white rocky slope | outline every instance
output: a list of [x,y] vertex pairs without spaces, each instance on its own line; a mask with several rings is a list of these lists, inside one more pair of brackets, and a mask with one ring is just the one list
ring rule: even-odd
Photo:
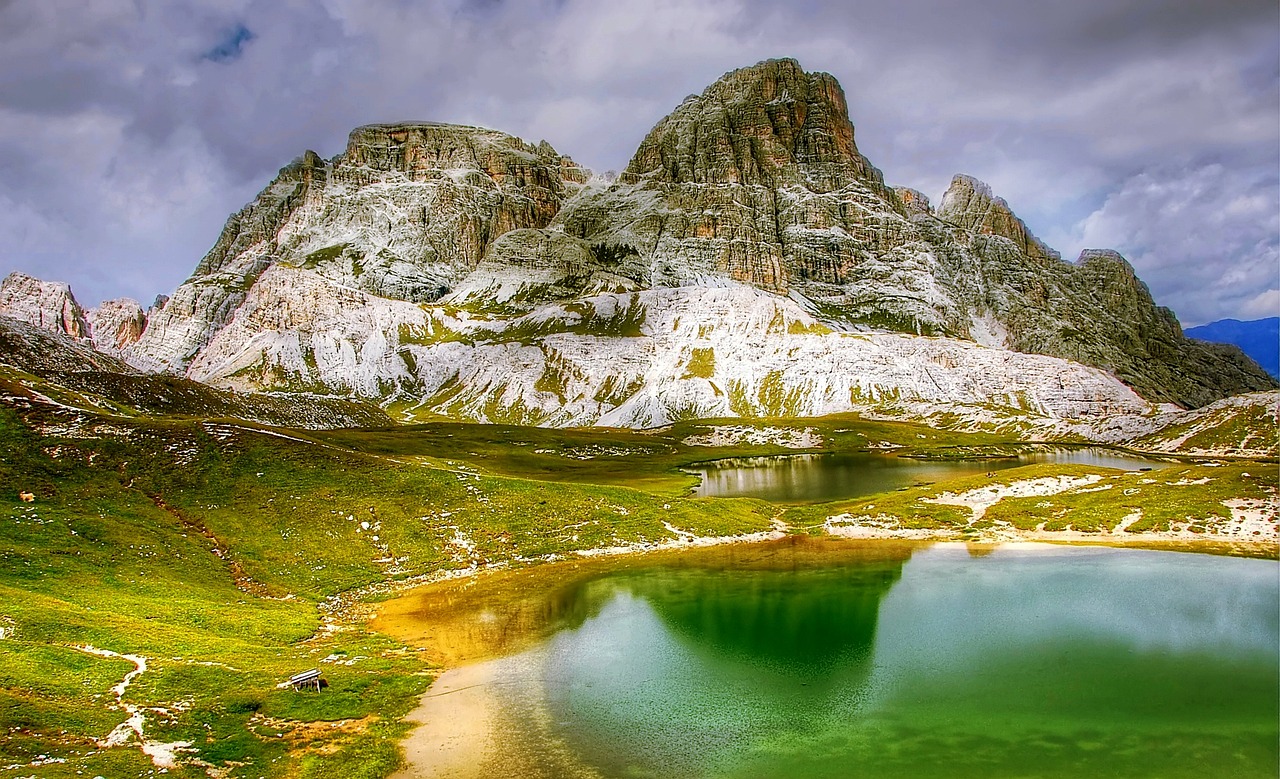
[[[573,301],[541,303],[525,314],[459,307],[474,298],[500,304],[571,284],[557,263],[526,256],[531,272],[514,272],[509,265],[482,266],[461,282],[447,303],[419,304],[387,299],[334,283],[313,271],[279,264],[264,271],[230,321],[190,365],[190,376],[211,385],[243,390],[330,390],[384,401],[402,422],[442,415],[479,421],[555,425],[658,426],[681,418],[803,416],[855,411],[874,417],[920,420],[962,429],[1000,429],[1039,440],[1069,436],[1149,450],[1209,455],[1277,456],[1280,391],[1235,396],[1193,411],[1149,404],[1108,373],[1057,358],[1028,355],[957,339],[829,329],[807,309],[808,300],[770,294],[749,285],[719,280],[717,285],[592,293]],[[61,311],[82,311],[65,285],[46,285],[28,277],[17,284],[38,290],[47,310],[26,301],[15,308],[37,322],[27,340],[43,330],[56,338],[33,349],[3,342],[0,351],[18,356],[18,367],[47,363],[50,370],[132,371],[130,367],[101,354],[90,339],[68,336]],[[587,265],[577,269],[592,287],[627,286]],[[130,306],[122,305],[123,316],[113,318],[90,310],[80,318],[93,322],[136,321]],[[298,395],[314,407],[316,396]]]
[[918,402],[997,406],[1010,413],[1071,420],[1150,412],[1152,407],[1108,373],[1059,359],[1011,352],[956,339],[831,331],[793,300],[736,283],[599,294],[562,304],[548,303],[525,315],[506,319],[444,305],[420,305],[377,298],[362,291],[336,286],[307,270],[274,266],[263,274],[233,318],[191,364],[189,375],[201,381],[240,388],[337,387],[365,397],[396,397],[409,418],[438,414],[480,420],[556,425],[589,424],[648,427],[678,419],[735,416],[808,416]]

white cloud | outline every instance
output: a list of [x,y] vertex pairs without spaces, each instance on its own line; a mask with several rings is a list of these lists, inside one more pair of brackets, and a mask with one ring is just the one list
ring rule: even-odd
[[[1247,301],[1241,306],[1239,318],[1244,321],[1280,316],[1280,288],[1273,287],[1260,293]],[[1272,282],[1278,281],[1273,277]]]
[[1280,313],[1273,293],[1280,270],[1280,189],[1274,174],[1232,170],[1216,163],[1194,168],[1157,169],[1132,176],[1097,209],[1074,227],[1072,250],[1089,247],[1113,247],[1125,254],[1159,301],[1171,306],[1187,326],[1219,318],[1249,315],[1270,316]]

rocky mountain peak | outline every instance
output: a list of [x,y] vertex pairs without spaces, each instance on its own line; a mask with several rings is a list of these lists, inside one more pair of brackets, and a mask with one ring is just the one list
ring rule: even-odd
[[0,314],[25,322],[41,329],[80,339],[90,339],[92,331],[84,310],[76,300],[68,284],[56,282],[46,282],[19,272],[12,272],[0,284]]
[[113,354],[136,342],[140,338],[147,325],[147,314],[137,301],[129,298],[120,298],[106,301],[88,312],[87,318],[90,323],[96,347]]
[[837,81],[827,73],[806,73],[794,59],[769,60],[725,74],[698,96],[689,98],[653,128],[636,153],[623,176],[633,180],[643,177],[669,183],[745,184],[777,187],[796,182],[820,192],[838,190],[854,179],[869,180],[882,187],[882,176],[857,150],[844,92]]
[[1104,269],[1109,273],[1115,274],[1135,280],[1137,279],[1136,273],[1132,266],[1119,252],[1109,249],[1083,249],[1075,262],[1076,266]]
[[903,207],[910,214],[933,214],[932,206],[927,196],[915,189],[904,187],[895,187],[894,191]]
[[[1154,306],[1154,301],[1146,284],[1138,276],[1131,264],[1117,251],[1106,249],[1084,249],[1073,265],[1099,290],[1108,290],[1115,297],[1134,299],[1140,307]],[[1170,311],[1167,318],[1176,323],[1176,319]]]
[[375,124],[358,127],[350,133],[346,150],[334,162],[339,166],[359,166],[381,171],[400,171],[415,181],[438,178],[451,172],[472,171],[483,173],[500,185],[508,177],[514,177],[520,185],[554,187],[558,184],[548,172],[547,168],[564,168],[576,180],[585,181],[589,173],[558,153],[545,140],[535,145],[504,133],[479,127],[431,122],[407,122],[391,124]]
[[971,232],[1000,236],[1009,239],[1022,254],[1037,260],[1060,259],[1060,255],[1048,247],[1031,233],[1023,221],[1014,214],[1005,200],[994,195],[990,187],[978,179],[958,173],[953,179],[937,210],[938,217]]
[[[1119,254],[1087,251],[1077,263],[1061,262],[982,181],[958,175],[936,210],[918,190],[888,188],[855,146],[844,94],[831,75],[805,72],[794,60],[772,60],[729,73],[654,126],[622,177],[596,180],[546,142],[531,142],[485,128],[425,122],[365,125],[351,132],[346,149],[328,161],[310,150],[283,168],[252,203],[233,216],[191,278],[145,314],[134,301],[113,301],[83,312],[65,287],[12,276],[0,298],[23,320],[79,337],[145,371],[166,371],[238,388],[353,393],[382,402],[395,398],[448,416],[547,424],[657,424],[676,417],[756,412],[749,399],[777,398],[776,376],[792,376],[785,397],[812,398],[786,413],[829,413],[884,396],[989,403],[1017,389],[1063,395],[1058,411],[1074,413],[1081,386],[1101,387],[1098,374],[1034,357],[1064,358],[1109,372],[1101,397],[1128,397],[1116,378],[1152,400],[1200,405],[1234,392],[1273,388],[1276,382],[1243,358],[1188,341]],[[937,364],[979,382],[963,390],[928,367]],[[1040,366],[1034,391],[1019,377],[1032,364]],[[750,366],[738,360],[747,343],[760,350]]]

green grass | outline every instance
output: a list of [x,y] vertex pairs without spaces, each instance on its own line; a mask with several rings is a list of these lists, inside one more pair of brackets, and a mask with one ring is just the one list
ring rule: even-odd
[[715,353],[713,348],[694,348],[686,365],[683,378],[697,378],[710,379],[715,373]]
[[1265,404],[1257,403],[1238,407],[1229,406],[1206,413],[1204,417],[1187,422],[1172,425],[1155,434],[1139,440],[1138,444],[1159,445],[1167,441],[1184,439],[1183,449],[1208,451],[1244,448],[1274,455],[1280,454],[1280,431],[1274,411]]
[[1230,518],[1230,511],[1221,501],[1234,498],[1265,499],[1273,494],[1275,477],[1267,478],[1268,466],[1256,463],[1232,463],[1221,465],[1189,465],[1172,467],[1148,473],[1109,474],[1094,488],[1077,489],[1055,496],[1004,499],[987,511],[988,521],[1006,521],[1020,529],[1034,529],[1043,524],[1046,531],[1070,529],[1083,532],[1110,532],[1137,511],[1142,516],[1126,528],[1128,533],[1168,531],[1186,527],[1194,532],[1207,532],[1217,523]]
[[[317,633],[324,599],[381,582],[458,567],[513,562],[596,547],[675,539],[666,525],[703,535],[749,533],[767,528],[773,509],[760,501],[683,499],[691,478],[672,470],[674,439],[611,431],[556,432],[533,429],[448,425],[398,431],[315,434],[316,444],[224,423],[102,421],[36,406],[23,413],[0,411],[1,480],[10,490],[0,494],[0,623],[13,635],[0,641],[3,727],[13,735],[0,753],[6,764],[28,764],[41,755],[64,756],[79,767],[94,765],[93,745],[126,718],[108,691],[130,669],[128,662],[90,656],[71,647],[85,645],[148,657],[149,669],[128,688],[125,702],[169,711],[146,718],[149,739],[192,742],[199,758],[244,776],[338,775],[354,766],[381,776],[393,765],[401,718],[431,679],[413,652],[356,624],[337,634]],[[262,733],[266,719],[288,732],[307,722],[369,718],[382,718],[357,733],[337,732],[313,748]],[[275,690],[276,681],[319,663],[331,685],[320,696]],[[636,453],[665,455],[637,476]],[[504,465],[484,474],[471,472],[487,454]],[[319,660],[339,651],[354,665],[324,664]],[[345,438],[372,451],[362,452],[339,446]],[[34,504],[18,500],[19,489],[36,494]],[[555,479],[529,478],[544,470]]]
[[[1005,525],[1021,530],[1074,531],[1085,533],[1112,533],[1136,513],[1141,515],[1124,529],[1126,533],[1163,532],[1187,529],[1194,533],[1213,533],[1232,514],[1222,501],[1230,499],[1274,500],[1277,485],[1273,465],[1255,462],[1174,466],[1150,472],[1127,472],[1081,465],[1038,464],[1000,471],[993,477],[974,475],[852,500],[793,507],[785,512],[782,519],[798,531],[818,533],[828,518],[848,514],[856,520],[886,521],[900,529],[932,529],[973,533]],[[967,507],[930,502],[943,493],[958,494],[991,486],[1049,477],[1091,477],[1096,479],[1052,495],[1001,498],[976,519]]]
[[[913,424],[867,421],[853,414],[816,419],[704,420],[679,423],[661,431],[565,430],[439,422],[400,428],[307,432],[183,418],[122,419],[16,401],[0,408],[0,727],[0,765],[28,765],[44,755],[69,762],[18,770],[40,776],[137,776],[154,768],[134,743],[104,750],[97,743],[126,718],[111,692],[132,664],[79,651],[82,645],[147,657],[149,669],[129,686],[123,702],[145,708],[148,739],[192,742],[192,754],[232,776],[384,776],[396,766],[405,716],[432,678],[423,656],[339,610],[339,631],[320,630],[337,597],[356,608],[387,582],[474,566],[524,564],[592,548],[676,539],[669,527],[701,535],[734,535],[766,530],[779,509],[758,499],[692,499],[693,477],[678,470],[702,460],[787,452],[777,444],[696,447],[683,442],[720,424],[813,428],[832,452],[892,447],[915,456],[940,458],[1008,453],[1016,444],[998,435],[956,433]],[[1184,490],[1137,487],[1153,527],[1220,497],[1268,495],[1267,480],[1243,476],[1250,465],[1192,466],[1160,478],[1195,480],[1210,472],[1215,481]],[[783,517],[800,530],[815,531],[830,513],[887,512],[909,527],[961,528],[966,510],[921,502],[944,484],[854,501],[789,509]],[[276,689],[277,682],[309,667],[320,667],[330,687],[319,694]],[[1108,522],[1103,496],[1060,495],[1068,510]],[[1028,519],[1057,509],[1011,502],[991,509]],[[1062,473],[1064,468],[1034,466],[1000,473],[1002,481],[1015,474]],[[204,776],[204,770],[188,766],[169,771],[172,776]],[[20,501],[19,490],[35,494],[34,503]]]

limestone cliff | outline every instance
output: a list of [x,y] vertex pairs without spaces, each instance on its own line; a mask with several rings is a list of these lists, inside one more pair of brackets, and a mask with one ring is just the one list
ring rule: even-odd
[[68,284],[43,281],[19,272],[12,272],[0,284],[0,314],[19,320],[40,329],[65,335],[75,339],[90,339],[91,329],[86,314],[74,297]]
[[824,73],[806,74],[795,60],[781,58],[731,72],[707,88],[700,96],[691,97],[653,128],[633,157],[622,178],[676,184],[730,184],[778,189],[799,184],[815,192],[829,192],[843,188],[855,178],[883,187],[882,175],[858,152],[843,90],[833,77]]
[[881,174],[858,152],[842,89],[829,74],[806,74],[794,60],[771,60],[727,74],[699,96],[689,98],[651,130],[617,183],[588,188],[567,203],[555,226],[589,242],[628,247],[636,252],[619,266],[620,273],[647,287],[697,284],[708,275],[746,282],[783,295],[798,286],[842,285],[858,274],[858,266],[877,253],[891,249],[908,226],[894,193],[884,186]]
[[445,294],[479,263],[490,243],[508,230],[545,226],[558,211],[564,198],[586,178],[586,173],[546,144],[533,145],[493,130],[433,123],[361,126],[351,133],[345,152],[327,162],[311,151],[287,166],[256,200],[229,219],[217,243],[154,318],[130,354],[136,363],[152,369],[181,371],[233,316],[261,275],[276,263],[312,269],[331,282],[393,299],[427,303]]
[[106,301],[91,310],[87,314],[93,336],[93,341],[96,348],[107,353],[118,354],[139,340],[148,323],[148,317],[137,301],[127,298],[120,298]]

